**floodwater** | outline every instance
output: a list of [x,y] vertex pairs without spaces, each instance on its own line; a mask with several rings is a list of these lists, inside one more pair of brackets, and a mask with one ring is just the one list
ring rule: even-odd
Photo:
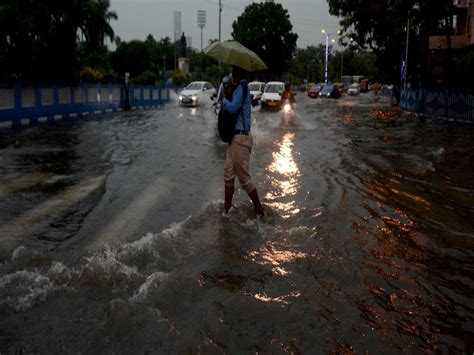
[[266,219],[258,220],[245,193],[238,189],[230,218],[221,218],[225,145],[215,136],[216,119],[209,107],[183,108],[173,105],[158,110],[144,110],[87,117],[46,127],[40,126],[17,133],[0,131],[0,353],[213,353],[413,353],[471,353],[474,349],[474,126],[415,117],[390,106],[384,98],[377,101],[370,95],[332,100],[310,99],[299,93],[294,114],[253,111],[254,146],[250,168],[267,212]]

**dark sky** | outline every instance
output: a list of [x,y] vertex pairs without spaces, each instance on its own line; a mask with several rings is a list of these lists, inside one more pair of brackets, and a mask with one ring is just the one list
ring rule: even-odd
[[[203,31],[203,46],[206,46],[210,38],[218,38],[218,0],[111,0],[111,9],[117,13],[119,20],[110,22],[116,34],[124,40],[143,39],[150,33],[157,39],[168,36],[173,39],[173,13],[175,9],[182,12],[182,30],[186,35],[192,37],[192,47],[199,49],[201,44],[200,30],[197,25],[197,9],[206,10],[207,20],[206,26]],[[293,27],[293,31],[299,35],[297,46],[303,48],[309,45],[317,45],[325,42],[324,37],[321,33],[321,29],[325,28],[331,33],[336,33],[339,27],[337,18],[329,14],[327,0],[288,0],[275,2],[281,3],[284,8],[288,10]],[[243,11],[247,5],[256,1],[234,0],[222,0],[223,6],[221,32],[222,41],[231,38],[232,24]]]

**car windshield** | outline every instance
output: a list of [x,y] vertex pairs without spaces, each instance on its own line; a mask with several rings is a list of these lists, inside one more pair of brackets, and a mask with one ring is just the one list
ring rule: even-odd
[[318,85],[313,85],[310,89],[310,91],[318,91],[320,90],[320,86]]
[[261,84],[253,83],[255,84],[249,84],[249,90],[252,91],[260,91],[261,89]]
[[184,89],[189,90],[201,90],[203,86],[203,84],[202,83],[198,83],[192,82],[194,83],[191,83]]
[[268,84],[266,87],[265,92],[268,93],[278,93],[283,91],[284,89],[284,85],[282,84]]
[[322,89],[321,91],[332,91],[333,87],[333,85],[325,85]]

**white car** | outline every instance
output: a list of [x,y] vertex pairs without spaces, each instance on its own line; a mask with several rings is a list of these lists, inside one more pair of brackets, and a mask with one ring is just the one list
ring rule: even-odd
[[283,82],[274,81],[272,82],[268,82],[265,87],[264,93],[262,95],[260,100],[260,104],[262,109],[277,110],[281,109],[281,94],[283,93],[285,86]]
[[264,91],[265,86],[264,82],[255,81],[248,83],[248,86],[253,106],[256,106],[259,102]]
[[211,103],[211,96],[216,94],[215,89],[211,83],[204,81],[196,81],[192,82],[187,86],[184,89],[179,95],[179,104],[185,106],[196,106],[202,104]]
[[353,95],[355,96],[360,94],[359,84],[354,83],[350,85],[349,86],[347,93],[349,95]]

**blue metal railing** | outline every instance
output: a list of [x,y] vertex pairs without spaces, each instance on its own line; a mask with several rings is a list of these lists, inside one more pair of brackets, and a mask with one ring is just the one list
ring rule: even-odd
[[415,89],[408,89],[406,88],[401,90],[400,105],[405,110],[422,114],[427,116],[440,118],[450,120],[468,122],[474,123],[474,95],[470,94],[466,94],[447,91],[429,91],[421,88]]
[[[104,84],[83,84],[76,87],[56,85],[52,85],[29,87],[23,87],[18,83],[13,86],[0,85],[0,128],[18,128],[35,125],[39,122],[51,122],[55,120],[78,116],[89,113],[113,112],[125,109],[125,99],[126,91],[124,85]],[[163,85],[155,86],[132,85],[129,87],[131,108],[146,107],[162,105],[170,102],[170,91],[176,88]]]

